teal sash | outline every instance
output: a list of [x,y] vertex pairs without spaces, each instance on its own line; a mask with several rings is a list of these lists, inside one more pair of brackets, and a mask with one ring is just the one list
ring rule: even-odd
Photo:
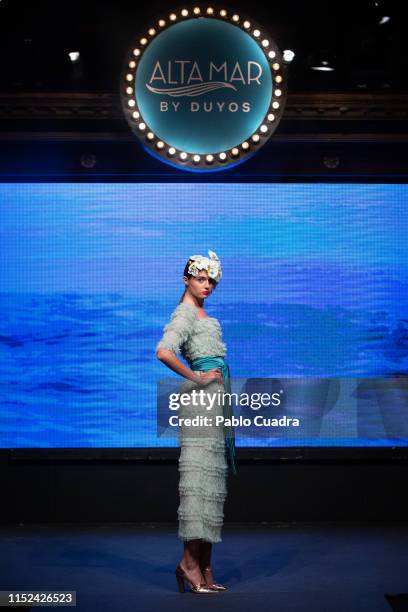
[[[195,359],[191,362],[191,368],[194,372],[198,370],[207,371],[216,368],[221,370],[226,393],[231,393],[230,370],[228,365],[222,356],[206,356]],[[229,452],[230,462],[234,475],[238,475],[235,464],[235,436],[233,426],[228,426],[224,425],[225,429],[227,433],[226,438],[226,446]],[[232,419],[233,414],[232,405],[232,398],[231,402],[228,400],[223,402],[223,408],[224,418],[228,419]]]

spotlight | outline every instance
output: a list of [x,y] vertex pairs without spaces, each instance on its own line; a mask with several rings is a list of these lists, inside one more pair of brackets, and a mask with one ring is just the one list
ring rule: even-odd
[[287,49],[283,51],[283,59],[284,61],[289,63],[294,59],[295,55],[295,54],[292,50],[288,49]]
[[330,169],[334,169],[338,167],[340,163],[340,158],[336,155],[325,155],[323,158],[323,164],[326,168]]
[[81,166],[87,169],[88,169],[92,168],[96,166],[97,160],[96,156],[92,153],[83,153],[80,157],[80,162]]
[[68,53],[70,59],[72,63],[78,63],[80,59],[80,52],[78,51],[72,51]]
[[311,70],[319,71],[324,72],[334,71],[334,63],[332,60],[332,56],[327,51],[323,51],[316,54],[312,54],[309,59],[309,65]]
[[322,72],[334,71],[334,68],[330,65],[328,61],[324,60],[322,60],[321,63],[310,67],[312,68],[310,69],[317,71],[324,71]]

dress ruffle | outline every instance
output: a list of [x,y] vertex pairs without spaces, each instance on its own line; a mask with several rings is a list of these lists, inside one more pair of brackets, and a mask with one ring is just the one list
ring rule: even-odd
[[228,469],[226,458],[225,445],[222,440],[210,439],[191,439],[182,440],[179,461],[179,470],[180,474],[179,485],[180,504],[178,509],[179,525],[178,535],[180,539],[187,540],[199,538],[212,543],[222,542],[221,534],[224,518],[223,508],[227,493],[226,481]]

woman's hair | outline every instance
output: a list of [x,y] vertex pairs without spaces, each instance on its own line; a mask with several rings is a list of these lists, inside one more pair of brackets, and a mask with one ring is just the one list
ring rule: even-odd
[[[188,272],[189,267],[193,260],[189,259],[186,264],[184,269],[183,276],[188,276],[186,277],[193,278],[191,277],[195,276]],[[214,289],[216,287],[218,283],[215,280],[210,278],[210,282],[214,285]],[[183,293],[179,301],[179,303],[181,303],[187,290],[187,288],[186,288]]]

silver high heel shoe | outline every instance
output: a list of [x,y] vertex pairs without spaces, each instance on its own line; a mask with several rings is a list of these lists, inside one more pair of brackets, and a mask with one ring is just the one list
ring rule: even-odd
[[213,593],[217,591],[208,587],[206,583],[196,584],[192,583],[183,569],[180,565],[178,565],[175,572],[179,590],[180,594],[185,592],[184,580],[187,580],[193,593],[199,593],[197,594],[206,593]]
[[221,584],[217,583],[211,583],[209,584],[208,580],[210,570],[211,572],[211,567],[208,567],[201,570],[204,577],[206,581],[206,585],[212,590],[216,592],[218,591],[219,592],[227,590],[227,589],[228,588]]

